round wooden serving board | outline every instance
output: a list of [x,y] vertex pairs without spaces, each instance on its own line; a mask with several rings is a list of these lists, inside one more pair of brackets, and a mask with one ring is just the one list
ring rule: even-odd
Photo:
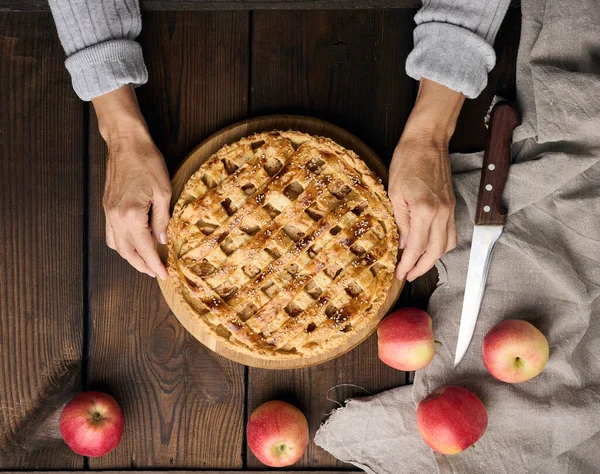
[[[387,168],[377,155],[363,142],[345,130],[325,121],[309,117],[286,115],[273,115],[249,119],[232,125],[221,130],[209,137],[191,152],[178,169],[172,181],[173,191],[171,205],[172,210],[189,178],[199,169],[200,165],[223,146],[255,133],[273,130],[294,130],[318,136],[328,137],[344,147],[354,151],[387,186],[388,173]],[[377,315],[362,331],[357,333],[344,344],[328,352],[311,357],[304,357],[276,360],[234,351],[199,325],[175,296],[174,286],[171,279],[164,281],[158,280],[159,286],[172,311],[184,327],[204,345],[222,356],[239,363],[254,367],[273,369],[294,369],[319,364],[337,357],[358,345],[373,333],[379,322],[395,303],[402,289],[403,283],[395,279],[386,298]],[[167,261],[166,246],[159,245],[159,252],[163,261]]]

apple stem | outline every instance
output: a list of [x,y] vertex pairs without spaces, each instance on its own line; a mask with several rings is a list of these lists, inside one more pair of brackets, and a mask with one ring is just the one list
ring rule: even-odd
[[440,347],[443,345],[440,341],[436,340],[434,340],[435,345],[436,345]]

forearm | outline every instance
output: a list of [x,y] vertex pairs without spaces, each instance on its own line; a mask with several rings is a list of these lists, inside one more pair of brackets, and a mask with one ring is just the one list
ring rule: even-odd
[[83,100],[89,100],[127,84],[141,85],[147,81],[147,73],[140,45],[135,40],[142,28],[138,0],[115,0],[111,2],[91,0],[49,0],[50,5],[60,39],[67,56],[65,64],[71,75],[74,89]]
[[419,140],[426,139],[437,144],[441,147],[447,147],[448,143],[454,132],[459,114],[465,99],[464,95],[438,83],[422,78],[415,104],[405,126],[402,138],[404,140]]
[[124,140],[130,138],[135,138],[144,137],[150,138],[145,121],[141,113],[133,86],[129,85],[125,85],[120,88],[93,99],[92,101],[98,120],[99,132],[110,147],[111,142]]
[[408,75],[418,80],[425,78],[435,81],[463,94],[468,98],[477,97],[487,84],[487,74],[494,67],[496,58],[492,45],[511,0],[430,0],[415,16],[416,27],[414,33],[415,47],[407,59],[406,68]]

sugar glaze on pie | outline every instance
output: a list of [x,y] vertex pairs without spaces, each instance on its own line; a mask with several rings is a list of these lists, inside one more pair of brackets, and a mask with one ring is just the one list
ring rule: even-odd
[[285,358],[313,356],[343,344],[373,318],[384,301],[391,285],[398,252],[398,234],[390,202],[381,183],[358,156],[329,139],[291,131],[273,131],[250,136],[222,148],[207,160],[189,180],[175,206],[168,230],[168,265],[177,296],[199,324],[233,350],[269,358]]

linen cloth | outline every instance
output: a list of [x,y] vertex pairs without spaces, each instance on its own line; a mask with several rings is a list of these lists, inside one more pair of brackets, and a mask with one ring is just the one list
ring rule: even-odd
[[[509,212],[503,235],[496,244],[477,326],[469,351],[456,371],[452,370],[467,270],[483,153],[452,156],[454,186],[457,198],[458,247],[439,261],[440,281],[430,300],[429,311],[433,319],[435,336],[442,344],[429,367],[417,372],[412,386],[399,387],[371,397],[349,400],[344,408],[337,410],[316,434],[315,442],[341,460],[349,462],[370,473],[553,474],[600,472],[600,56],[600,6],[597,1],[522,0],[523,21],[517,73],[518,104],[524,120],[513,136],[513,162],[503,196]],[[415,417],[416,406],[427,394],[448,383],[468,387],[482,399],[489,413],[489,428],[474,448],[453,456],[438,455],[427,447],[418,434]],[[547,336],[550,346],[550,359],[543,373],[530,381],[512,385],[500,382],[487,373],[481,358],[481,342],[487,331],[502,320],[511,318],[529,320]]]

